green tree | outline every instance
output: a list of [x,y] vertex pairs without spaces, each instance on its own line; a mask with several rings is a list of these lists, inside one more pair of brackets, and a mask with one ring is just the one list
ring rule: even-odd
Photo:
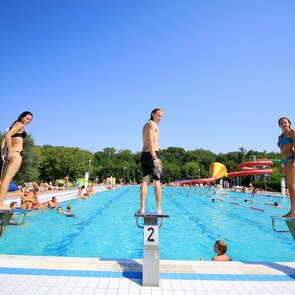
[[85,171],[89,171],[89,160],[92,160],[93,156],[90,152],[76,148],[70,148],[61,146],[57,147],[46,145],[42,149],[42,166],[44,170],[44,180],[49,181],[54,181],[63,178],[68,175],[70,180],[74,180],[80,177],[84,177]]

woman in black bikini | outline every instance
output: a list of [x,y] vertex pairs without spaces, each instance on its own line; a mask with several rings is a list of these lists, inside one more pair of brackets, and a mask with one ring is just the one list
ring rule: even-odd
[[1,147],[1,154],[3,162],[3,168],[1,172],[0,197],[0,208],[5,208],[3,204],[5,198],[7,193],[10,182],[16,174],[21,166],[23,149],[23,141],[27,134],[23,127],[28,124],[29,124],[33,117],[32,113],[26,111],[21,114],[18,118],[11,126],[5,136],[2,142]]

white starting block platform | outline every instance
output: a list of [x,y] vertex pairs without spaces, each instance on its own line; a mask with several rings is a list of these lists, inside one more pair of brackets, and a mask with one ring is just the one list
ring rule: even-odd
[[[142,282],[143,287],[159,287],[160,277],[160,273],[159,264],[160,260],[159,249],[158,230],[163,224],[163,218],[169,218],[169,214],[160,213],[162,214],[152,213],[135,213],[136,221],[137,226],[144,229],[143,252],[143,266],[142,275],[143,273]],[[138,221],[139,218],[144,218],[144,226],[140,225]],[[158,225],[158,219],[160,219],[160,225]]]
[[[294,240],[295,240],[295,217],[291,217],[275,216],[271,216],[272,220],[272,227],[275,232],[282,233],[288,233],[290,232]],[[290,230],[277,230],[275,222],[278,221],[283,221],[285,222],[289,229]]]
[[[1,238],[8,225],[21,225],[25,222],[26,216],[26,212],[27,214],[28,210],[19,208],[15,209],[0,209],[0,236]],[[22,214],[23,216],[23,218],[21,222],[11,222],[12,217],[15,213],[17,215]]]

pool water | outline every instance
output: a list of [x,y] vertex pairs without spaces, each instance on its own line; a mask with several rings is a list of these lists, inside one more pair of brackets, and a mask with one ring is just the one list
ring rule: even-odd
[[[217,239],[225,240],[228,245],[227,253],[233,260],[255,262],[295,261],[294,251],[295,243],[290,234],[280,234],[272,231],[270,215],[280,215],[288,211],[289,203],[288,198],[257,195],[254,199],[251,194],[220,191],[215,192],[209,189],[201,188],[173,188],[163,187],[162,212],[169,214],[170,218],[164,220],[164,224],[159,230],[160,254],[161,259],[186,260],[210,260],[214,256],[213,245]],[[26,223],[21,226],[9,226],[0,241],[0,254],[56,256],[109,258],[113,259],[124,258],[143,258],[143,230],[137,227],[134,213],[139,209],[139,186],[126,186],[112,191],[101,192],[85,200],[75,199],[61,204],[64,210],[69,203],[77,217],[73,218],[58,214],[55,210],[33,211],[28,213]],[[146,211],[155,212],[155,201],[153,193],[153,187],[149,187],[149,193],[147,198]],[[276,208],[265,203],[272,203],[277,201],[282,208]],[[277,227],[286,231],[284,222]],[[252,203],[245,203],[243,199],[251,199]],[[266,211],[254,210],[249,207],[259,208]],[[211,198],[216,198],[216,203],[212,202]]]

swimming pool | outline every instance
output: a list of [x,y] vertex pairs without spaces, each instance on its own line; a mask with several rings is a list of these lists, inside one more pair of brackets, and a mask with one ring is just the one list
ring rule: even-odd
[[[281,197],[270,197],[259,195],[254,198],[249,194],[219,191],[215,195],[212,190],[201,188],[173,188],[163,187],[163,212],[169,214],[171,218],[165,219],[163,227],[159,229],[160,251],[161,259],[186,260],[210,260],[214,254],[213,245],[218,238],[226,241],[228,245],[228,255],[234,260],[254,262],[287,261],[295,261],[294,257],[295,243],[290,234],[279,234],[272,231],[270,215],[279,215],[288,211],[289,200]],[[56,256],[110,258],[143,258],[143,231],[136,226],[134,215],[139,205],[139,186],[130,187],[126,186],[112,191],[107,191],[99,193],[86,200],[75,199],[61,205],[65,208],[70,203],[76,216],[74,219],[56,213],[55,210],[35,211],[28,213],[26,223],[20,227],[10,226],[0,241],[0,254]],[[147,211],[155,211],[153,188],[149,186],[149,194],[147,200]],[[286,207],[278,209],[264,203],[272,203],[277,200],[281,206]],[[244,203],[245,198],[251,199],[252,203]],[[267,211],[254,210],[249,207],[259,208]],[[211,202],[211,198],[216,198],[216,203]]]

